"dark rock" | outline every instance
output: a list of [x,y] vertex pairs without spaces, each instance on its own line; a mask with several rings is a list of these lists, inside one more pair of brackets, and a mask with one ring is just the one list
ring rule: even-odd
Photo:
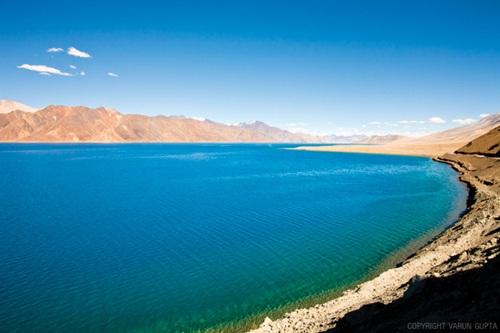
[[[379,303],[369,304],[349,313],[339,320],[335,328],[327,331],[331,333],[353,332],[398,332],[415,331],[418,326],[418,332],[423,331],[439,332],[454,329],[453,324],[465,323],[467,328],[478,329],[489,323],[489,329],[500,328],[500,257],[497,256],[485,265],[481,267],[457,273],[447,277],[419,279],[413,279],[408,290],[403,297],[386,305]],[[429,323],[427,329],[421,325]]]

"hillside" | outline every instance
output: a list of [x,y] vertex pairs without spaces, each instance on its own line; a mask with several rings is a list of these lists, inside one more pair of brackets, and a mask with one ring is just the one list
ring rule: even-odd
[[500,126],[497,126],[496,128],[470,142],[463,147],[457,150],[456,153],[467,154],[476,154],[488,156],[500,156]]
[[480,120],[471,124],[416,138],[403,138],[381,145],[342,145],[314,147],[300,147],[296,149],[316,151],[349,152],[383,154],[410,155],[436,157],[444,154],[453,152],[475,139],[500,125],[500,112],[486,117]]
[[495,114],[483,118],[478,121],[471,124],[458,127],[421,137],[417,138],[409,138],[396,141],[394,143],[400,144],[404,143],[413,144],[456,144],[458,148],[463,145],[464,145],[489,131],[494,128],[500,125],[500,113]]

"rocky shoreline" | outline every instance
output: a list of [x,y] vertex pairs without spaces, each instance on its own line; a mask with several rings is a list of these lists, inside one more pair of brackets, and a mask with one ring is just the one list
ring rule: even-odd
[[[407,326],[414,323],[441,322],[453,320],[479,320],[484,321],[500,311],[498,277],[493,275],[499,273],[497,257],[500,252],[500,159],[485,156],[461,154],[446,154],[434,160],[448,164],[459,173],[460,179],[470,187],[468,208],[457,222],[411,256],[393,268],[382,273],[375,278],[346,291],[339,297],[328,302],[308,308],[295,310],[274,321],[268,318],[252,333],[319,332],[347,332],[388,331],[400,331],[415,329]],[[476,304],[484,304],[473,311],[469,304],[454,304],[460,308],[448,313],[445,298],[448,294],[454,295],[455,299],[449,302],[465,303],[471,300]],[[479,286],[460,295],[461,286],[475,275]],[[453,292],[439,293],[439,288],[446,290],[446,286]],[[490,324],[499,326],[500,322],[496,322],[491,319]],[[490,288],[495,288],[488,294],[482,294]],[[488,268],[487,277],[480,278]]]

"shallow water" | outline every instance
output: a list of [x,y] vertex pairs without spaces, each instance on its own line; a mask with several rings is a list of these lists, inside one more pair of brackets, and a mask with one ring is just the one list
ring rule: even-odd
[[465,206],[466,190],[449,167],[424,158],[379,155],[324,153],[284,150],[285,145],[148,144],[90,145],[0,144],[0,325],[5,332],[189,332],[234,326],[250,317],[263,316],[301,300],[349,285],[375,270],[384,260],[420,237],[434,235],[455,219]]

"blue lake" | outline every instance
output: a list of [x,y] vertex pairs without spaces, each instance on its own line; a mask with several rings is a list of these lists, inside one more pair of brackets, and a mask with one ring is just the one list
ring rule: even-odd
[[449,167],[426,158],[357,154],[325,153],[285,150],[286,145],[214,144],[167,144],[79,145],[0,144],[0,330],[7,332],[186,332],[239,329],[264,317],[346,287],[377,272],[381,266],[417,240],[429,239],[456,219],[465,206],[467,191]]

